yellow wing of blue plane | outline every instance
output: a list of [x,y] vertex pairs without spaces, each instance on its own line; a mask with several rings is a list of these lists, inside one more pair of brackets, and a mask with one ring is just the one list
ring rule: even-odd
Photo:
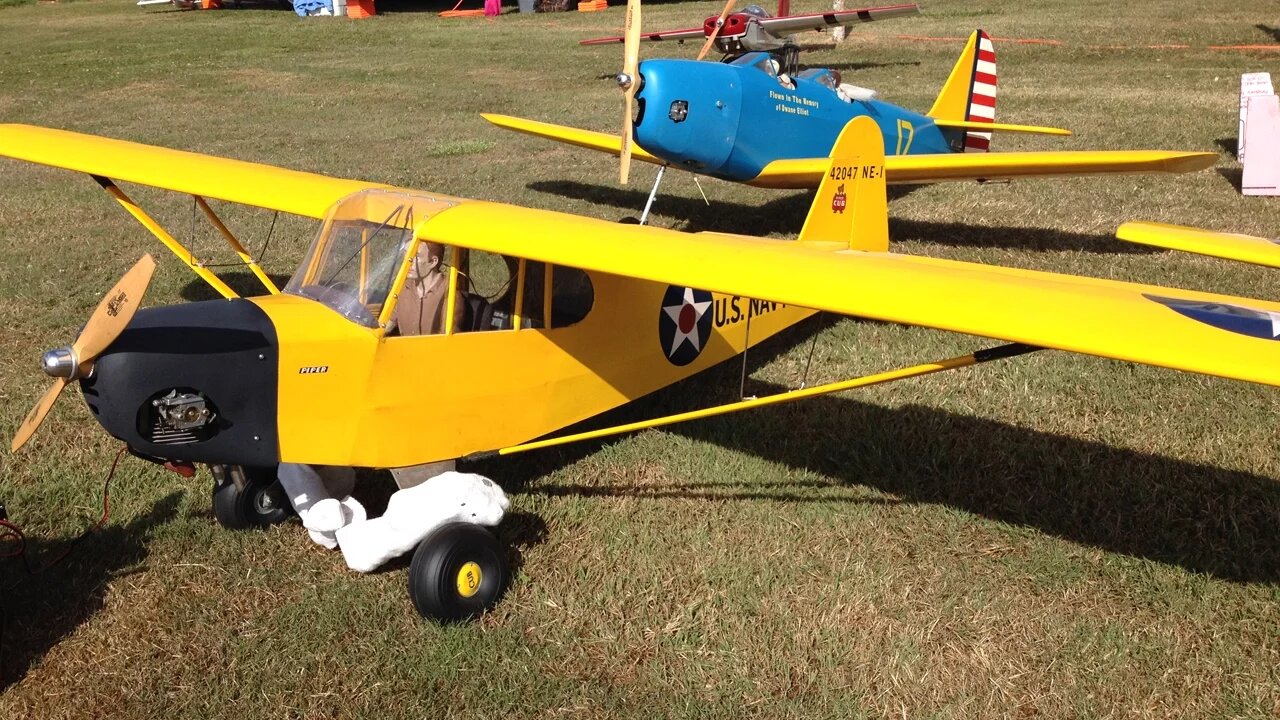
[[1217,232],[1190,227],[1150,222],[1130,222],[1121,225],[1116,234],[1119,239],[1152,246],[1239,261],[1280,269],[1280,241],[1259,237],[1240,234]]
[[[885,158],[886,181],[891,184],[913,184],[969,180],[991,180],[1027,177],[1088,176],[1110,174],[1184,173],[1209,168],[1216,162],[1217,154],[1204,152],[1136,150],[1132,151],[1068,151],[892,155]],[[614,155],[620,154],[621,139],[614,135],[497,114],[483,114],[484,118],[495,125],[526,134]],[[746,183],[757,187],[792,189],[817,187],[830,162],[829,158],[813,158],[776,160],[766,165],[758,175]],[[663,164],[662,160],[636,147],[633,158],[655,164]]]
[[[1280,303],[1139,284],[853,249],[859,236],[881,237],[886,220],[884,204],[850,203],[848,231],[853,241],[834,251],[828,237],[800,238],[799,243],[713,233],[693,234],[481,201],[461,200],[417,226],[417,236],[447,244],[644,280],[681,285],[849,315],[928,327],[1280,386]],[[4,124],[0,129],[0,155],[313,217],[324,215],[320,206],[347,192],[374,185],[67,132]],[[878,141],[858,147],[856,183],[882,184],[888,172]],[[811,214],[844,211],[820,191]],[[849,127],[866,132],[869,120],[858,118]],[[847,128],[833,153],[842,151]]]

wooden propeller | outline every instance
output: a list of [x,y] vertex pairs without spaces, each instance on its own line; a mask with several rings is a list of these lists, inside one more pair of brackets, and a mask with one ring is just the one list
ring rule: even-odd
[[624,88],[624,115],[622,129],[622,142],[620,156],[620,182],[623,186],[628,183],[632,152],[634,127],[633,122],[634,103],[639,84],[638,63],[642,16],[640,0],[628,0],[624,34],[624,62],[623,73],[629,81]]
[[10,450],[15,452],[26,443],[39,427],[61,393],[73,379],[85,376],[92,367],[93,360],[105,350],[123,331],[136,312],[154,273],[155,262],[149,254],[142,257],[108,292],[99,303],[80,334],[69,348],[70,363],[53,369],[46,362],[46,371],[56,375],[54,382],[27,415],[15,433]]
[[707,38],[696,59],[700,61],[704,59],[717,38],[728,16],[732,10],[734,0],[727,0],[727,1],[711,33]]

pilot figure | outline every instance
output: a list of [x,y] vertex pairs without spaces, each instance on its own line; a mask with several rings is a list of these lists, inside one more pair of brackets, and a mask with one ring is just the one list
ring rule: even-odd
[[[410,265],[408,276],[398,299],[393,318],[394,324],[401,335],[426,335],[444,332],[449,280],[443,269],[444,246],[434,242],[424,241],[419,244],[417,253]],[[454,331],[462,330],[463,310],[463,301],[460,291],[455,302]]]

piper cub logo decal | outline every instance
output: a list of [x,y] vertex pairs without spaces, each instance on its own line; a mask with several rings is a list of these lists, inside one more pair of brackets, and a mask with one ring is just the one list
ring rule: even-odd
[[845,186],[843,183],[838,186],[836,192],[833,197],[831,206],[833,213],[843,213],[847,205],[847,197],[845,191]]
[[299,369],[299,374],[323,374],[328,372],[330,366],[324,365],[319,366],[305,366]]
[[740,323],[784,307],[781,303],[749,299],[738,296],[722,296],[713,298],[711,292],[680,286],[669,286],[664,296],[659,314],[659,338],[664,354],[673,365],[682,366],[690,364],[699,356],[709,340],[713,328],[722,328]]

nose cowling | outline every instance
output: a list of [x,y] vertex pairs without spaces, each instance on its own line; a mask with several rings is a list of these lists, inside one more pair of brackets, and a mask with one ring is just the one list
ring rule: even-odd
[[741,116],[742,88],[735,68],[718,63],[683,60],[650,60],[639,64],[643,85],[636,98],[642,103],[635,129],[635,141],[648,152],[687,169],[714,174],[725,164],[732,151]]
[[252,302],[240,299],[207,301],[139,310],[125,330],[96,360],[92,374],[80,382],[87,405],[103,428],[138,452],[165,459],[264,466],[278,462],[276,422],[278,398],[278,344],[275,329],[267,315]]

